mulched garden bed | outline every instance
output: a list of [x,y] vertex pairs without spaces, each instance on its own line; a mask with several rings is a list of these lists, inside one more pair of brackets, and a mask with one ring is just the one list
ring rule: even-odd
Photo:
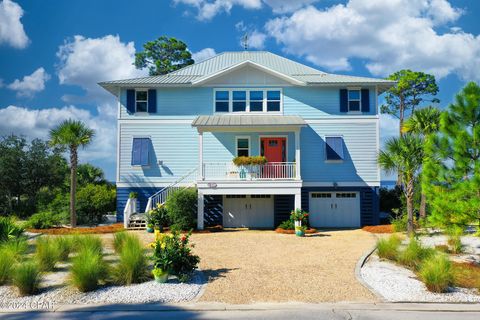
[[361,229],[363,230],[372,233],[394,233],[393,226],[390,224],[386,225],[369,226],[365,226]]
[[116,223],[111,225],[92,227],[74,227],[76,228],[61,227],[45,229],[27,229],[28,232],[54,235],[77,234],[100,234],[113,233],[124,230],[123,223]]
[[[275,232],[283,234],[295,234],[295,230],[279,228],[277,228],[276,227]],[[312,234],[317,232],[317,229],[312,228],[305,230],[305,234]]]

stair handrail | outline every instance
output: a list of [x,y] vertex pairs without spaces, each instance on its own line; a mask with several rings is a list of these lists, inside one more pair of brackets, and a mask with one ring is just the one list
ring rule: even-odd
[[[175,181],[169,185],[163,188],[151,196],[149,197],[145,211],[147,213],[158,204],[156,203],[164,204],[169,196],[175,191],[183,188],[178,185],[182,182],[188,178],[193,174],[197,172],[197,168],[194,168],[186,174]],[[192,183],[185,187],[184,188],[187,188],[195,184],[193,179]]]

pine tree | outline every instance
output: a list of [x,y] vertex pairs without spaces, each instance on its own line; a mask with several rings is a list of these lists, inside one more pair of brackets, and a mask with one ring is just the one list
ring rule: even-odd
[[426,193],[432,212],[429,220],[436,225],[448,228],[454,226],[464,227],[480,219],[480,88],[478,84],[470,81],[456,97],[455,101],[441,117],[439,133],[432,135],[427,138],[425,149],[426,157],[424,164],[422,186]]

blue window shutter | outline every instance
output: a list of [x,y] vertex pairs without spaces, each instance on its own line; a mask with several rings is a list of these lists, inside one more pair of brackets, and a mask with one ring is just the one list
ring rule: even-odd
[[150,143],[150,139],[146,138],[144,138],[140,140],[142,140],[141,149],[141,159],[140,161],[142,166],[146,166],[149,165],[149,155]]
[[134,113],[135,111],[135,90],[133,89],[127,89],[127,104],[126,102],[127,111],[130,113]]
[[151,89],[149,90],[148,91],[148,112],[151,113],[156,113],[157,111],[157,96],[156,91],[155,89]]
[[141,155],[142,139],[138,138],[134,138],[133,141],[132,150],[132,154],[131,165],[141,165]]
[[342,160],[344,159],[343,144],[343,138],[341,137],[326,137],[325,141],[326,145],[326,160]]
[[370,100],[369,89],[362,89],[361,92],[361,103],[362,103],[361,107],[361,111],[364,112],[369,112],[370,110]]
[[340,89],[340,112],[348,112],[348,90],[346,89]]

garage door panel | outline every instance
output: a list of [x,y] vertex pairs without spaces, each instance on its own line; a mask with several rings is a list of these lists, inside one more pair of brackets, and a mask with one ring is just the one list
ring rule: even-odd
[[314,192],[310,194],[310,225],[317,227],[360,227],[360,201],[358,192],[335,192]]
[[224,227],[239,227],[262,228],[273,228],[274,222],[274,210],[273,197],[269,195],[253,195],[251,196],[226,196],[224,200]]

